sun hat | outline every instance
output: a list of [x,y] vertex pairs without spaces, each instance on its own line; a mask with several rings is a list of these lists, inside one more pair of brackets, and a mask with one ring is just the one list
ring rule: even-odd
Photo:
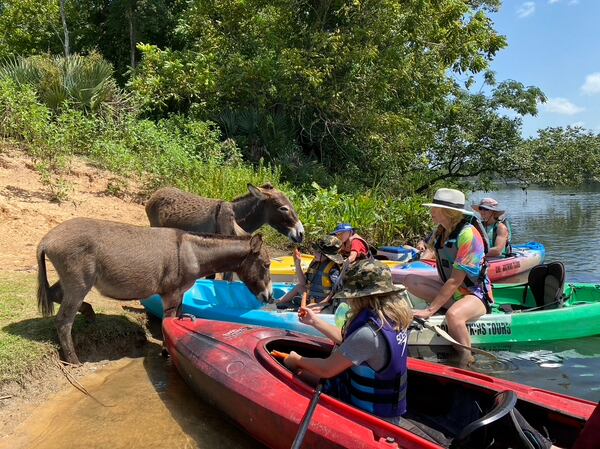
[[340,265],[344,263],[343,257],[339,253],[342,246],[342,242],[336,237],[331,235],[328,235],[323,237],[313,244],[313,248],[334,262]]
[[330,234],[335,235],[344,232],[350,231],[354,231],[355,229],[350,224],[346,223],[340,223],[342,224],[338,224],[338,225],[334,231]]
[[473,212],[465,209],[465,198],[464,193],[456,189],[444,188],[440,188],[435,193],[432,203],[426,203],[422,206],[430,207],[434,207],[455,210],[467,215],[473,215]]
[[343,283],[343,289],[334,296],[334,298],[344,299],[351,298],[356,298],[405,290],[404,285],[395,285],[392,281],[392,276],[390,268],[379,260],[363,259],[351,266],[345,275]]
[[489,197],[481,199],[479,203],[471,205],[472,209],[478,212],[482,209],[501,213],[501,214],[505,213],[505,209],[501,207],[498,201]]

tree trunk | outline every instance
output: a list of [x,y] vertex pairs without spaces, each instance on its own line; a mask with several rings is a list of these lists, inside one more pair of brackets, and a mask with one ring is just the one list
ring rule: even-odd
[[65,10],[65,6],[66,0],[60,0],[60,11],[61,17],[64,33],[64,47],[65,57],[68,57],[70,54],[69,34],[67,26]]
[[128,14],[129,24],[130,46],[130,63],[132,68],[135,68],[136,62],[135,54],[136,46],[136,40],[134,22],[134,12],[133,10],[134,8],[131,4]]

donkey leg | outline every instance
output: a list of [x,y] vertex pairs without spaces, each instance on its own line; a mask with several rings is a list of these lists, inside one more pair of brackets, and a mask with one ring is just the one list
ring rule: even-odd
[[162,295],[164,317],[173,317],[180,316],[182,309],[183,294],[180,290],[176,290]]
[[[61,304],[63,299],[63,292],[59,281],[50,287],[49,292],[49,296],[50,300],[56,303]],[[85,318],[87,322],[94,323],[96,319],[96,316],[92,306],[88,302],[83,302],[79,309],[79,311]]]
[[[235,216],[231,203],[224,202],[221,208],[219,215],[216,217],[217,221],[216,225],[218,234],[235,236],[236,235],[249,235],[236,223]],[[223,280],[231,282],[233,279],[233,272],[224,272],[222,276]]]
[[80,363],[75,350],[71,333],[74,320],[86,293],[79,291],[72,294],[66,294],[56,318],[56,325],[58,333],[58,337],[63,354],[64,360],[70,363],[76,364]]

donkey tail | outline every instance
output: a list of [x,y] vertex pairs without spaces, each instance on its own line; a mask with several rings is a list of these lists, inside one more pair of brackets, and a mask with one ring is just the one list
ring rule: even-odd
[[53,303],[51,299],[49,299],[50,286],[47,278],[47,274],[45,258],[45,252],[41,244],[37,251],[38,273],[38,288],[37,293],[38,305],[38,309],[42,312],[43,316],[51,316],[53,313]]

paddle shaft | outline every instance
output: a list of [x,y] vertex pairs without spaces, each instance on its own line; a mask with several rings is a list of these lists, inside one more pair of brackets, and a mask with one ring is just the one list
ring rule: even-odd
[[462,344],[457,341],[440,327],[436,325],[432,325],[425,320],[420,318],[414,318],[414,321],[429,329],[434,331],[441,337],[453,344],[457,346],[461,347],[470,351],[474,354],[480,354],[493,359],[497,361],[497,357],[493,354],[487,351]]
[[292,444],[291,449],[300,449],[301,447],[313,415],[321,395],[322,389],[322,385],[320,382],[315,389],[315,393],[307,409],[307,410],[300,423],[299,429]]

